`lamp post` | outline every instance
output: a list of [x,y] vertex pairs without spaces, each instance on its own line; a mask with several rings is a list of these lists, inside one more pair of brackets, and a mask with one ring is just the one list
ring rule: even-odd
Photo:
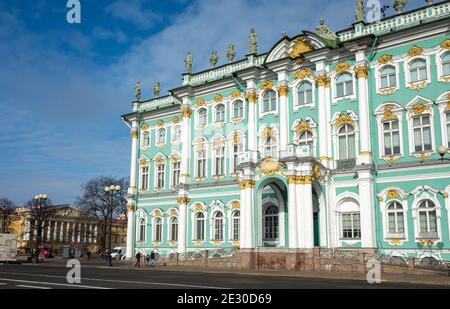
[[448,147],[442,146],[438,148],[437,151],[441,157],[441,161],[443,162],[446,161],[450,161],[450,158],[445,158],[445,156],[449,151]]
[[112,241],[112,229],[113,213],[115,204],[115,198],[117,195],[121,190],[122,189],[120,185],[109,185],[111,186],[106,186],[104,189],[106,194],[109,198],[108,204],[108,211],[109,229],[109,233],[108,248],[111,253]]
[[39,258],[38,260],[39,252],[39,247],[41,240],[43,227],[42,225],[45,218],[44,218],[46,210],[46,207],[48,199],[48,194],[39,194],[35,195],[32,201],[32,212],[34,216],[35,223],[36,241],[36,250],[33,252],[32,257],[34,259],[35,263],[39,263]]

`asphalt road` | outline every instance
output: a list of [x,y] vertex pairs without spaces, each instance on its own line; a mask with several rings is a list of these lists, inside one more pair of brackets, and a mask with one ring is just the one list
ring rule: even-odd
[[384,283],[373,285],[361,281],[345,280],[316,279],[280,276],[243,275],[235,274],[193,272],[167,271],[156,269],[152,270],[116,269],[103,266],[93,267],[86,267],[81,269],[81,284],[68,284],[66,276],[69,269],[62,266],[39,264],[41,265],[20,264],[22,265],[0,265],[0,289],[125,289],[317,289],[363,289],[367,288],[374,289],[399,288],[425,288],[436,289],[436,286],[425,286],[406,284]]

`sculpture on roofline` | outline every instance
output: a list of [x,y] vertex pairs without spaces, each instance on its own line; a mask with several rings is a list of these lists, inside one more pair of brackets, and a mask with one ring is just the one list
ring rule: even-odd
[[250,54],[257,54],[257,37],[254,29],[251,29],[250,33],[249,44]]
[[316,34],[321,37],[326,39],[335,40],[337,39],[337,35],[333,32],[331,30],[327,24],[326,24],[324,19],[321,19],[320,22],[320,26],[316,28]]
[[396,13],[402,13],[403,8],[405,7],[408,1],[406,0],[395,0],[393,4],[394,9],[398,12]]
[[231,44],[230,44],[227,51],[227,58],[229,63],[233,62],[236,55],[235,45]]
[[140,102],[141,100],[141,85],[140,81],[138,81],[135,86],[135,100],[136,102]]
[[214,50],[215,51],[212,51],[209,62],[210,62],[211,68],[215,68],[217,63],[218,63],[219,58],[218,53],[218,52]]
[[192,65],[193,59],[192,54],[190,51],[186,57],[185,62],[185,73],[192,73]]
[[155,82],[153,86],[153,89],[154,95],[157,99],[159,97],[161,88],[160,87],[160,83],[156,82]]
[[356,22],[364,22],[365,20],[365,5],[364,0],[356,0]]

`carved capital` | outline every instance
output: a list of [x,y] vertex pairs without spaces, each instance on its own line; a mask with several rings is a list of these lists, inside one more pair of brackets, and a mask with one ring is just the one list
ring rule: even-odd
[[393,58],[393,56],[391,55],[386,54],[384,55],[383,55],[378,58],[378,62],[381,64],[386,64],[391,62]]
[[138,137],[138,130],[136,129],[132,129],[130,133],[130,135],[133,139],[137,139]]
[[255,183],[254,180],[244,180],[240,182],[240,189],[242,190],[254,188]]
[[277,90],[278,90],[279,95],[282,96],[288,96],[289,93],[289,89],[288,85],[280,85]]
[[187,205],[189,202],[189,198],[187,197],[181,197],[177,198],[177,203],[180,205]]
[[136,208],[134,205],[128,205],[127,208],[128,212],[135,212]]
[[355,71],[357,78],[363,78],[367,79],[368,77],[368,67],[364,65],[365,66],[359,66],[355,68]]
[[189,106],[185,106],[181,108],[181,115],[184,117],[190,118],[192,114],[192,111],[190,107]]
[[322,75],[320,75],[315,78],[316,83],[318,87],[330,87],[331,78],[324,74]]
[[246,98],[249,103],[256,104],[257,102],[258,96],[256,92],[250,92],[246,94]]

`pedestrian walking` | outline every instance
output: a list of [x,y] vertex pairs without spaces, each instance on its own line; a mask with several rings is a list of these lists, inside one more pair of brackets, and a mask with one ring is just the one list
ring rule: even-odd
[[88,250],[86,255],[87,257],[88,262],[90,260],[91,252],[92,251]]
[[111,251],[109,250],[107,250],[106,254],[107,262],[111,268],[113,266],[112,263],[112,258]]
[[153,267],[156,261],[155,260],[156,257],[154,251],[151,251],[150,258],[150,262],[152,267]]
[[136,257],[136,262],[134,266],[136,267],[140,267],[140,264],[141,260],[140,262],[141,257],[141,253],[139,252],[138,252],[135,257]]
[[147,254],[144,259],[146,267],[147,266],[148,266],[150,262],[150,254]]

